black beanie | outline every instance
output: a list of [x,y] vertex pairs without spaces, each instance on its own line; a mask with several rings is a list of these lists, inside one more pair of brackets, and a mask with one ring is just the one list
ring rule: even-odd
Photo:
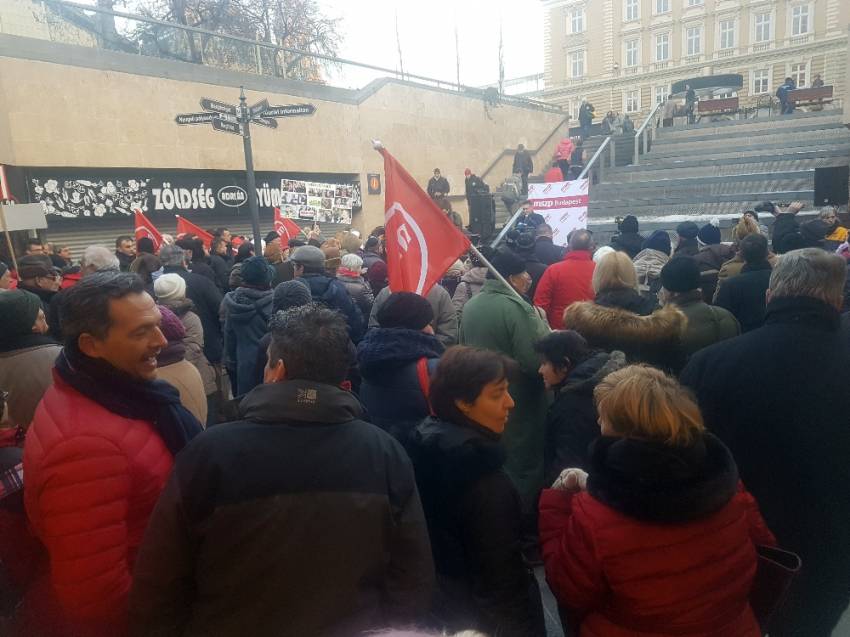
[[710,223],[703,226],[699,231],[698,237],[701,242],[707,245],[715,245],[721,243],[722,238],[720,229],[716,226]]
[[696,239],[699,232],[699,228],[695,222],[687,221],[679,224],[676,229],[677,235],[683,239]]
[[280,239],[280,235],[275,231],[270,231],[265,237],[264,239],[266,244],[272,243],[272,242]]
[[685,256],[681,256],[672,258],[662,269],[660,275],[661,282],[664,288],[669,291],[679,293],[688,292],[696,289],[700,287],[700,272],[699,267],[693,258]]
[[380,328],[400,328],[421,331],[434,320],[434,314],[430,304],[426,299],[419,295],[411,292],[397,292],[391,294],[377,312],[376,317]]
[[671,243],[669,235],[665,230],[655,230],[644,242],[641,249],[652,249],[660,251],[669,256],[671,251]]
[[15,343],[20,337],[31,333],[39,311],[42,307],[41,302],[37,296],[29,292],[18,289],[0,293],[0,347]]
[[506,278],[510,276],[516,275],[526,271],[526,265],[524,260],[512,252],[505,250],[499,250],[491,261],[493,266],[502,276]]
[[639,229],[639,225],[638,220],[634,215],[627,215],[618,225],[619,231],[623,233],[638,233]]

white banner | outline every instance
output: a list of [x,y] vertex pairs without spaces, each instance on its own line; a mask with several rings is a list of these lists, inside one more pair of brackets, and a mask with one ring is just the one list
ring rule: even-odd
[[542,215],[548,224],[553,230],[553,240],[555,244],[566,246],[568,234],[574,230],[587,228],[589,189],[589,179],[562,182],[529,184],[528,198],[533,206],[534,212]]

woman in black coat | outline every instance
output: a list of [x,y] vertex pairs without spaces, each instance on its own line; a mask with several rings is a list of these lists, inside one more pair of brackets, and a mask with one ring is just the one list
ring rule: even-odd
[[433,609],[434,622],[439,628],[452,632],[469,629],[506,637],[527,637],[545,634],[541,598],[534,576],[523,561],[520,547],[522,513],[519,495],[503,468],[505,456],[500,437],[514,402],[508,392],[508,370],[513,363],[497,353],[458,345],[448,350],[441,359],[430,387],[430,399],[434,415],[423,421],[413,433],[409,449],[429,530],[439,586]]
[[571,330],[551,332],[534,346],[543,359],[539,371],[547,388],[555,392],[555,398],[547,414],[545,429],[546,443],[544,451],[545,482],[550,485],[565,468],[575,467],[587,470],[589,463],[589,445],[601,435],[593,394],[595,387],[609,374],[625,366],[626,362],[625,354],[619,351],[607,352],[591,349],[581,335]]

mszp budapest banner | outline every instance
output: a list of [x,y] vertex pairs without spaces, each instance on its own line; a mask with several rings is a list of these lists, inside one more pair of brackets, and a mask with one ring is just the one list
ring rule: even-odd
[[544,183],[537,183],[529,184],[528,197],[533,206],[533,210],[544,217],[547,224],[553,228],[553,240],[555,244],[566,246],[569,233],[577,229],[583,229],[587,228],[589,189],[589,179],[583,179],[564,182]]

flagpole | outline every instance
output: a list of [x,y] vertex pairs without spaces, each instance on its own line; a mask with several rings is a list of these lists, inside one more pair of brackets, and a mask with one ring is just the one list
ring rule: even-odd
[[470,244],[469,249],[489,270],[492,274],[508,288],[517,298],[526,303],[528,303],[516,290],[496,269],[482,254],[477,248]]

